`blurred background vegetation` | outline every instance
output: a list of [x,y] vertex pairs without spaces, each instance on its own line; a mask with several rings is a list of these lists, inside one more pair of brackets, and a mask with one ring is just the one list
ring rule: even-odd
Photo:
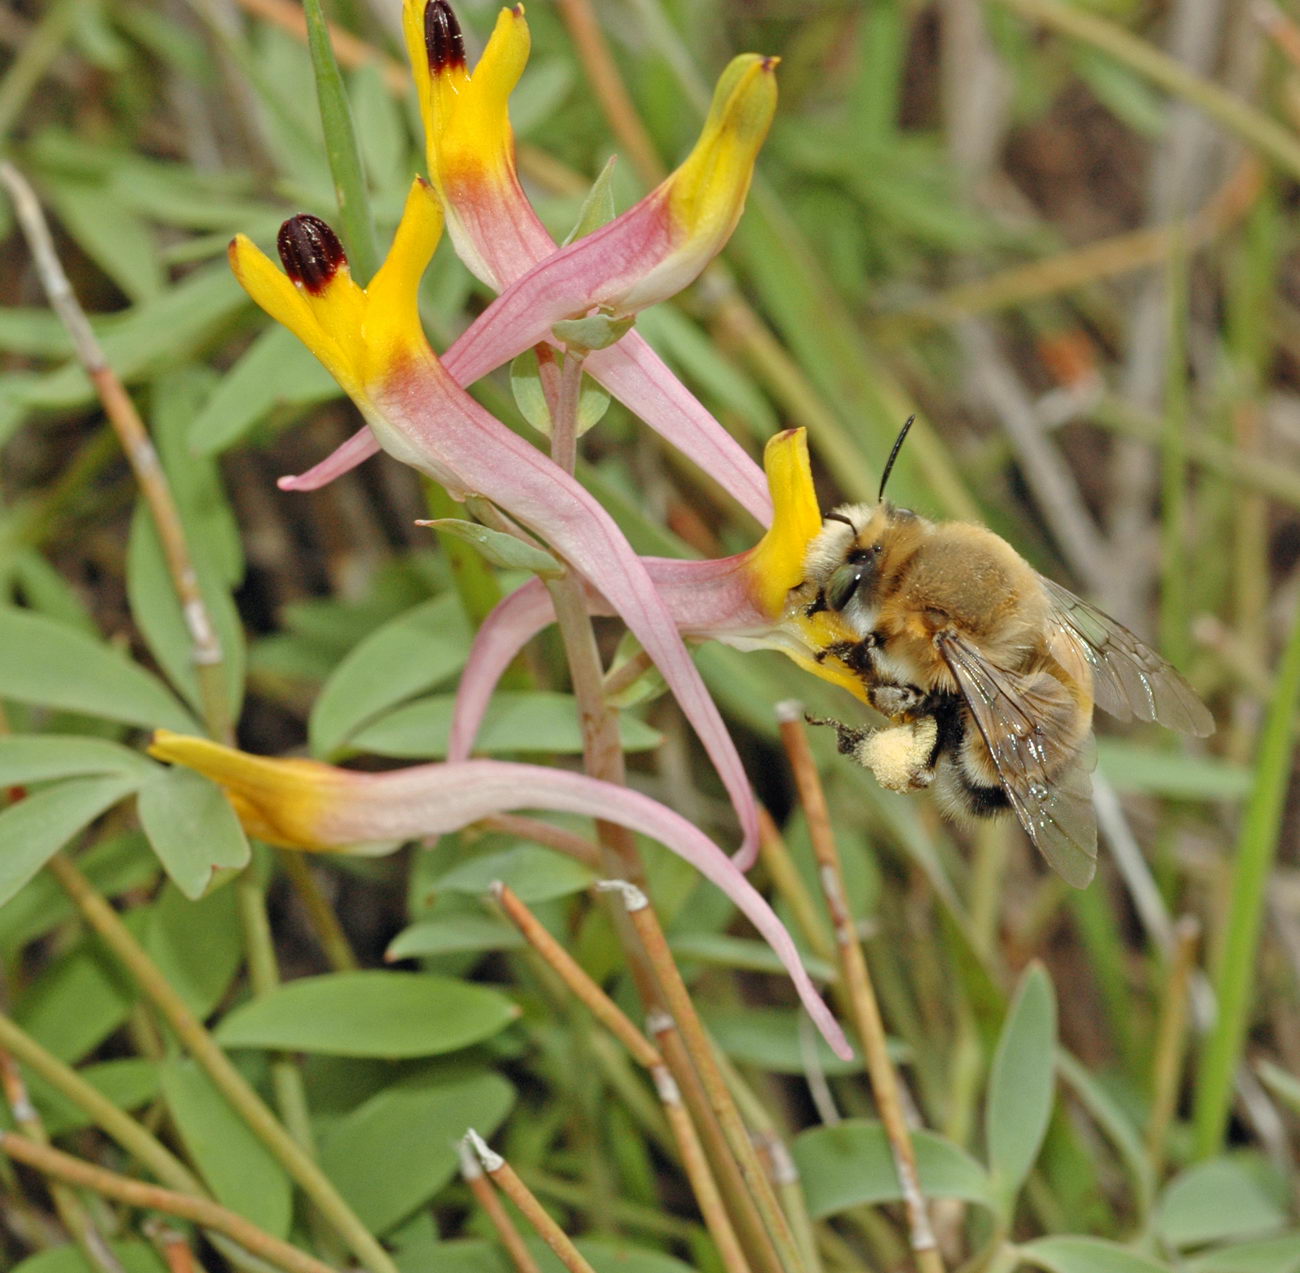
[[[559,239],[610,153],[620,210],[673,165],[695,135],[713,78],[737,50],[780,54],[781,105],[743,221],[723,259],[675,303],[642,314],[637,326],[754,456],[778,428],[808,426],[824,503],[873,498],[882,460],[904,417],[920,416],[892,483],[894,498],[929,515],[983,520],[1046,572],[1134,627],[1188,674],[1221,724],[1204,744],[1100,721],[1098,881],[1078,894],[1047,873],[1013,825],[956,833],[923,797],[888,796],[815,737],[865,946],[922,1124],[984,1163],[993,1048],[1024,967],[1041,959],[1059,1000],[1059,1092],[1038,1165],[1003,1220],[1017,1239],[1084,1234],[1133,1244],[1142,1258],[1208,1273],[1280,1273],[1300,1268],[1295,1165],[1300,1104],[1300,893],[1292,780],[1300,491],[1300,291],[1293,212],[1300,161],[1300,27],[1280,8],[1244,0],[873,0],[869,3],[618,0],[597,6],[539,0],[527,8],[535,51],[511,106],[528,191]],[[240,230],[268,248],[281,219],[299,210],[337,218],[300,8],[290,0],[21,0],[0,11],[0,138],[50,212],[59,253],[109,357],[155,433],[226,649],[230,702],[248,750],[382,761],[437,757],[469,631],[414,474],[382,458],[313,495],[279,494],[274,477],[306,468],[356,428],[356,413],[309,355],[252,307],[227,270],[225,245]],[[525,1009],[521,1023],[437,1061],[304,1049],[313,1123],[326,1170],[407,1267],[494,1267],[489,1246],[432,1242],[486,1233],[445,1148],[471,1108],[571,1231],[630,1241],[647,1270],[668,1253],[716,1268],[675,1170],[656,1147],[622,1061],[556,998],[480,897],[503,870],[597,975],[625,993],[606,918],[585,901],[589,875],[496,833],[373,862],[256,857],[284,978],[394,961],[504,986]],[[159,552],[118,445],[44,298],[8,204],[0,199],[0,585],[7,603],[138,658],[196,704],[198,689]],[[164,1132],[223,1200],[289,1233],[289,1180],[173,1055],[165,1033],[43,876],[0,909],[3,1010]],[[828,1268],[903,1263],[905,1232],[853,1148],[802,1129],[873,1112],[857,1071],[814,1054],[757,943],[730,938],[724,900],[651,848],[655,895],[709,1024],[799,1158]],[[82,862],[204,1017],[223,1016],[249,993],[233,890],[186,902],[162,878],[127,809],[88,834]],[[583,443],[581,474],[644,552],[715,555],[749,546],[758,531],[700,472],[615,406]],[[329,6],[382,244],[423,150],[397,33],[397,0],[351,0]],[[738,734],[753,780],[811,881],[806,834],[776,734],[774,703],[796,695],[822,713],[853,708],[779,658],[713,648],[698,661]],[[636,783],[728,842],[727,810],[669,700],[624,713]],[[485,748],[537,759],[581,750],[556,646],[545,640],[489,722]],[[139,739],[28,682],[26,646],[0,646],[6,729]],[[424,285],[424,315],[434,348],[446,346],[488,299],[444,244]],[[6,1170],[0,1262],[56,1242],[39,1188]],[[950,1189],[937,1217],[948,1253],[971,1257],[994,1230],[973,1175]],[[87,1158],[130,1164],[75,1111],[49,1098],[47,1128]],[[1065,1273],[1139,1266],[1058,1243],[1017,1257]],[[525,433],[503,372],[474,393]],[[497,9],[465,0],[458,8],[475,52]],[[1048,1032],[1032,1036],[1051,1066],[1050,990],[1030,979]],[[260,1083],[267,1052],[237,1054]],[[83,1268],[33,1260],[29,1273]]]

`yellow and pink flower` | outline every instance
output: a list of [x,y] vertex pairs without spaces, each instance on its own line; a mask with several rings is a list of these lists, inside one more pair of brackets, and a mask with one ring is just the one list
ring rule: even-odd
[[158,730],[149,751],[154,757],[198,771],[222,787],[248,833],[271,843],[304,851],[384,852],[397,843],[456,831],[495,813],[521,809],[540,809],[580,814],[617,823],[657,840],[688,862],[729,897],[776,951],[815,1024],[840,1056],[853,1055],[842,1032],[810,981],[791,936],[768,904],[721,849],[679,814],[638,792],[580,774],[549,767],[485,760],[415,766],[384,773],[357,773],[310,760],[258,757],[205,739]]
[[[775,59],[746,54],[733,60],[718,83],[711,110],[696,146],[677,171],[626,214],[560,250],[530,204],[518,177],[507,102],[526,65],[530,40],[522,6],[503,10],[473,75],[467,68],[459,26],[446,0],[405,0],[403,23],[425,128],[430,179],[445,208],[449,234],[459,256],[480,279],[503,294],[444,355],[444,366],[457,383],[467,386],[524,350],[547,339],[556,321],[597,310],[627,316],[673,294],[693,281],[727,241],[743,208],[755,160],[775,111]],[[772,513],[761,470],[636,332],[631,331],[612,347],[591,353],[584,369],[674,446],[692,458],[765,527]],[[375,453],[380,445],[365,429],[308,472],[281,480],[284,489],[316,489]]]

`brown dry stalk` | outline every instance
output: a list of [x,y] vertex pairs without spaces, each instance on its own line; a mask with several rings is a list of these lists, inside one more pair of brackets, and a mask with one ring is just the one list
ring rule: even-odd
[[247,1251],[290,1273],[337,1273],[330,1266],[265,1232],[241,1216],[209,1200],[190,1196],[123,1176],[13,1133],[0,1132],[0,1150],[12,1158],[66,1183],[91,1190],[113,1200],[135,1208],[162,1211],[226,1235]]
[[216,738],[231,742],[232,729],[227,704],[221,644],[200,590],[179,512],[147,429],[95,336],[59,260],[41,206],[30,184],[13,164],[0,162],[0,181],[10,193],[16,215],[30,249],[35,269],[51,305],[70,337],[76,357],[94,386],[106,415],[117,436],[152,515],[179,601],[192,647],[191,659],[198,675],[206,716]]
[[855,924],[847,906],[842,870],[827,803],[805,731],[801,704],[786,702],[777,706],[779,726],[804,811],[835,938],[840,977],[836,989],[852,1019],[861,1044],[880,1116],[889,1140],[910,1229],[910,1240],[922,1273],[941,1273],[943,1267],[921,1190],[914,1149],[902,1103],[899,1080],[887,1050],[886,1037],[877,999]]
[[461,1175],[489,1218],[518,1273],[540,1273],[540,1268],[527,1247],[521,1234],[502,1204],[492,1183],[485,1175],[483,1168],[473,1148],[462,1140],[457,1146]]
[[476,1131],[470,1129],[466,1134],[465,1141],[475,1154],[488,1176],[515,1205],[565,1266],[569,1273],[596,1273],[592,1267],[578,1251],[572,1241],[501,1155],[491,1149]]
[[693,1121],[682,1099],[681,1091],[657,1048],[581,967],[509,887],[498,880],[491,887],[492,895],[531,946],[600,1023],[622,1043],[632,1057],[650,1073],[707,1228],[713,1237],[728,1273],[749,1273],[749,1265],[728,1214]]
[[770,1180],[759,1161],[752,1142],[716,1060],[712,1045],[696,1012],[657,917],[644,892],[626,881],[603,881],[596,887],[620,894],[658,982],[665,1001],[702,1082],[710,1104],[780,1260],[786,1270],[804,1270],[804,1264],[788,1220],[780,1206]]

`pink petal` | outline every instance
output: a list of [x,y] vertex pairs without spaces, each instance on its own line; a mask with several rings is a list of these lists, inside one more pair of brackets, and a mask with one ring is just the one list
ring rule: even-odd
[[547,338],[557,320],[584,315],[593,307],[607,301],[617,302],[619,295],[666,258],[673,245],[663,200],[652,194],[615,220],[545,258],[507,288],[446,352],[443,360],[457,380],[468,385]]
[[574,813],[615,822],[658,840],[690,864],[729,897],[777,953],[813,1021],[836,1053],[847,1060],[853,1055],[841,1029],[817,993],[803,966],[793,939],[768,904],[718,846],[680,815],[639,792],[560,769],[473,759],[457,764],[424,765],[377,775],[350,775],[342,792],[328,803],[334,811],[330,833],[341,843],[412,838],[457,830],[494,813],[523,808],[535,808]]
[[634,331],[610,348],[591,354],[586,371],[631,411],[717,482],[766,529],[772,521],[772,502],[763,470],[671,371],[645,339]]
[[[468,758],[492,694],[504,673],[526,644],[556,618],[549,594],[540,580],[532,579],[502,600],[484,620],[475,637],[459,683],[449,742],[448,760],[457,761]],[[730,558],[699,561],[642,557],[642,562],[683,634],[718,639],[766,631],[771,622],[755,607],[744,571],[746,553]],[[590,614],[605,615],[615,613],[607,600],[592,589],[587,590]]]
[[277,485],[282,491],[309,491],[321,488],[379,452],[382,448],[367,425],[360,430],[313,467],[299,475],[282,476],[277,481]]
[[397,457],[451,485],[454,494],[479,493],[543,537],[602,594],[639,640],[663,675],[712,760],[736,810],[744,832],[741,854],[750,862],[758,847],[757,809],[741,761],[719,713],[683,643],[672,614],[660,596],[641,561],[607,511],[579,482],[500,422],[455,385],[431,357],[427,363],[411,366],[370,397],[372,421],[384,443]]

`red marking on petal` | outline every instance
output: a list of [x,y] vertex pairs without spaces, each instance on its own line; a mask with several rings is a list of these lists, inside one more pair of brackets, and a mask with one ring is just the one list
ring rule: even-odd
[[466,64],[465,52],[462,32],[451,6],[444,0],[431,0],[424,13],[426,47],[430,70],[434,75],[450,68],[463,68]]
[[300,284],[313,294],[319,294],[325,289],[339,270],[347,265],[346,255],[339,239],[330,226],[320,219],[309,214],[300,214],[284,222],[277,237],[277,248],[286,271],[294,282]]

